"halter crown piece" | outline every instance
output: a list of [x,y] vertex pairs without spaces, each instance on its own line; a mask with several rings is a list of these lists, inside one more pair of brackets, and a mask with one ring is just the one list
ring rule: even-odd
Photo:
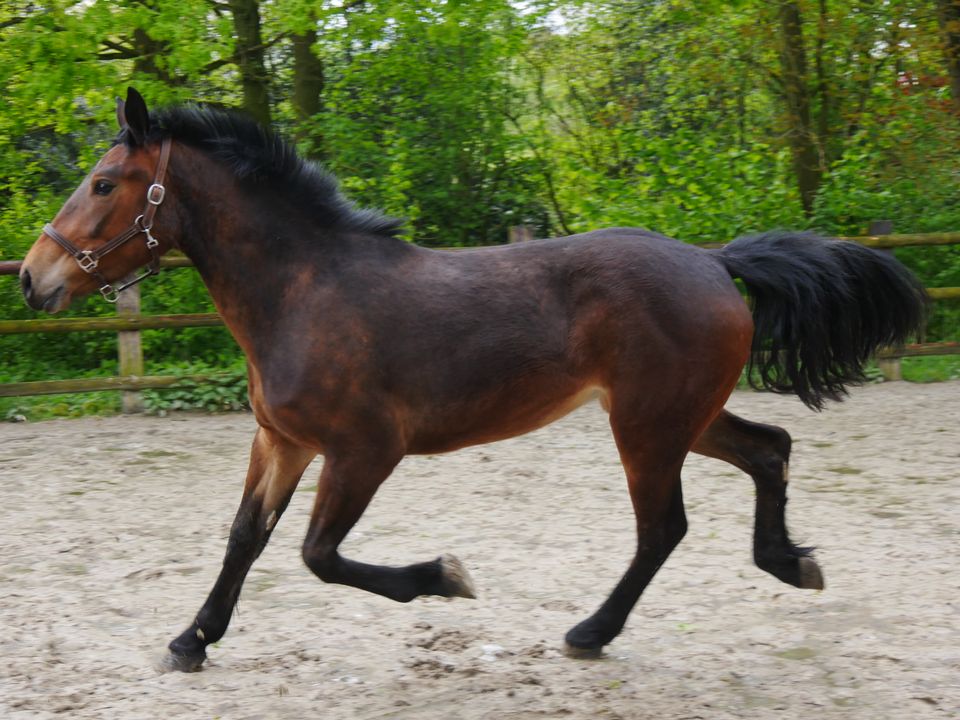
[[[72,256],[83,271],[93,276],[100,284],[99,290],[106,302],[115,303],[119,299],[119,293],[149,277],[158,273],[160,264],[159,243],[151,233],[155,215],[165,196],[165,188],[163,183],[169,159],[171,142],[169,138],[165,138],[162,143],[160,154],[153,182],[146,192],[146,206],[144,212],[136,218],[128,228],[103,245],[93,250],[81,250],[68,240],[49,223],[44,226],[43,233],[50,237]],[[151,254],[151,259],[145,272],[130,281],[115,288],[98,270],[100,259],[142,232],[146,237],[146,246]]]

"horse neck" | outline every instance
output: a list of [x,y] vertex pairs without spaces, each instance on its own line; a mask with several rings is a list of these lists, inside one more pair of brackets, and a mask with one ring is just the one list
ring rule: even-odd
[[179,249],[194,262],[222,318],[248,356],[253,359],[255,351],[273,338],[278,319],[294,309],[283,305],[291,296],[308,297],[310,289],[342,283],[344,268],[354,265],[343,260],[362,253],[364,263],[376,263],[379,259],[402,251],[407,244],[395,238],[367,238],[329,228],[316,227],[307,213],[275,197],[259,197],[241,185],[226,168],[193,148],[178,146],[175,151],[175,162],[171,162],[171,176],[176,185]]

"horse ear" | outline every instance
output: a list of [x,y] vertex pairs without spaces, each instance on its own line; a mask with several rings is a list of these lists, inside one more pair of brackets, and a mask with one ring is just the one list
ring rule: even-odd
[[148,110],[143,98],[133,87],[128,87],[126,101],[118,99],[117,104],[117,117],[120,128],[128,131],[135,145],[141,145],[145,142],[149,129],[150,122]]
[[116,118],[120,130],[126,130],[128,126],[125,115],[125,104],[123,99],[118,96],[116,99]]

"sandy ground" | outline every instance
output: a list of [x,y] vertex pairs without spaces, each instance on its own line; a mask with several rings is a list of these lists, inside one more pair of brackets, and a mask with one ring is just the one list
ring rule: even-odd
[[419,599],[405,606],[352,589],[325,585],[311,575],[298,556],[320,465],[311,468],[248,581],[232,627],[201,673],[158,675],[151,664],[199,608],[218,570],[243,475],[255,421],[248,415],[89,419],[0,426],[0,715],[4,718],[632,718],[960,718],[960,382],[924,386],[896,383],[861,388],[848,401],[817,416],[791,398],[738,392],[728,407],[746,417],[784,425],[795,437],[789,521],[795,540],[816,545],[828,586],[824,593],[796,590],[757,570],[750,559],[753,484],[732,466],[691,457],[684,472],[690,532],[648,589],[623,632],[600,661],[570,661],[559,652],[563,632],[597,607],[625,568],[633,548],[632,520],[625,485],[603,412],[595,406],[584,407],[550,427],[522,438],[444,456],[408,458],[389,481],[344,546],[346,556],[399,565],[453,551],[470,568],[479,591],[478,600]]

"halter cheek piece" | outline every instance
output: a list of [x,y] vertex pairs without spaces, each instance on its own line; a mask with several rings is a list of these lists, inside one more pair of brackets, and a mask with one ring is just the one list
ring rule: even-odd
[[[153,182],[147,190],[147,203],[144,212],[136,218],[130,227],[103,245],[93,250],[81,250],[70,242],[49,223],[44,226],[43,233],[50,237],[72,256],[83,271],[93,276],[100,284],[99,291],[105,300],[112,303],[117,302],[120,292],[159,272],[160,255],[157,249],[160,242],[150,234],[155,215],[165,196],[165,189],[163,182],[169,158],[171,141],[167,137],[163,141]],[[151,259],[145,272],[119,287],[114,287],[98,270],[100,259],[142,232],[146,237],[146,246],[151,254]]]

